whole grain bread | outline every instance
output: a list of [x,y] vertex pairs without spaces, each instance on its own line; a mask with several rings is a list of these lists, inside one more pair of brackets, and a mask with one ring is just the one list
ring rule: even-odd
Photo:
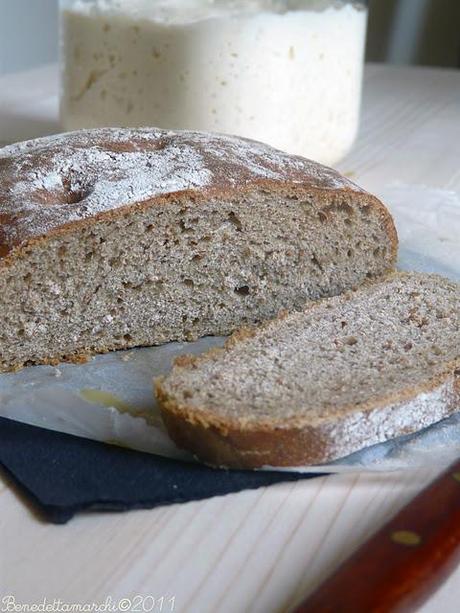
[[200,356],[179,358],[171,373],[157,382],[156,389],[164,422],[173,441],[212,465],[239,468],[308,465],[326,462],[349,454],[361,448],[421,429],[460,410],[460,286],[438,276],[413,273],[394,275],[382,282],[368,284],[357,291],[312,303],[302,311],[280,315],[277,319],[252,329],[239,331],[230,338],[225,347]]
[[62,359],[78,360],[99,352],[201,337],[210,334],[228,334],[240,325],[273,317],[283,307],[300,308],[306,300],[332,295],[387,273],[394,265],[398,241],[392,220],[383,203],[331,169],[245,139],[194,132],[174,132],[151,129],[104,129],[57,135],[0,148],[0,371],[35,363],[53,363]]

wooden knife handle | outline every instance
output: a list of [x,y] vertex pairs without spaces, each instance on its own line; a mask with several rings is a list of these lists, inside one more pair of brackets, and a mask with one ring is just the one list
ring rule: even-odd
[[452,466],[418,495],[356,552],[301,605],[296,609],[295,613],[379,613],[412,611],[428,598],[456,566],[460,559],[460,461]]

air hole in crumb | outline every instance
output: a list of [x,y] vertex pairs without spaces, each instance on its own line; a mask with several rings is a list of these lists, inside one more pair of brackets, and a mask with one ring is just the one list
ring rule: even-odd
[[413,344],[410,342],[408,342],[404,344],[403,348],[405,351],[409,351],[413,348]]
[[187,287],[194,287],[194,283],[193,280],[189,279],[184,279],[183,282]]
[[248,286],[242,286],[234,289],[235,293],[239,294],[237,295],[245,296],[249,295],[249,291],[250,291]]
[[145,226],[145,230],[146,232],[150,232],[154,230],[154,226],[153,224],[149,224]]
[[348,249],[347,253],[347,257],[352,257],[353,255],[353,251],[352,249]]
[[228,216],[228,221],[234,225],[236,227],[237,231],[242,231],[242,224],[239,218],[238,218],[234,212],[230,212],[230,214]]
[[19,337],[23,337],[25,334],[25,329],[22,328],[18,330],[18,335]]
[[199,261],[203,259],[203,256],[199,254],[195,254],[197,255],[193,256],[192,261]]
[[343,213],[346,215],[354,215],[354,210],[352,206],[347,203],[349,202],[343,200],[337,203],[337,201],[330,205],[325,208],[325,212],[334,212]]
[[340,206],[337,207],[339,211],[342,211],[348,214],[349,215],[354,215],[355,213],[354,209],[347,201],[343,200],[340,205]]
[[347,322],[345,321],[341,321],[341,325],[342,329],[346,327],[347,326]]
[[191,228],[188,228],[183,220],[180,220],[179,225],[180,229],[182,233],[185,233],[191,230]]
[[124,340],[129,342],[133,340],[132,336],[129,334],[125,334],[123,337]]
[[26,283],[32,280],[32,275],[29,271],[29,273],[26,273],[23,278]]
[[187,315],[183,315],[182,317],[182,321],[183,323],[187,322],[188,318],[188,316]]
[[312,263],[316,266],[322,271],[323,271],[323,268],[321,264],[317,258],[315,254],[313,254],[311,258]]
[[59,257],[63,257],[66,256],[67,252],[67,247],[65,246],[60,246],[58,250],[58,255]]
[[132,290],[141,290],[143,285],[143,283],[140,283],[136,284],[132,282],[128,281],[123,281],[122,284],[124,288]]
[[121,259],[117,257],[113,258],[112,257],[109,261],[109,264],[111,268],[119,268],[121,265]]
[[378,257],[380,253],[380,248],[378,247],[374,249],[373,252],[374,257]]
[[325,213],[321,211],[318,213],[319,221],[320,219],[321,223],[324,223],[328,221],[328,215]]
[[352,346],[358,343],[358,339],[355,337],[353,336],[351,336],[344,339],[345,344]]
[[351,219],[347,218],[345,218],[344,221],[345,225],[350,226],[352,225],[352,223]]

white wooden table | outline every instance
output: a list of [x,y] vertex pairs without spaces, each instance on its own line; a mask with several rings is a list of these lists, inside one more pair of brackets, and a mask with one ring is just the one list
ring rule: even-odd
[[[434,471],[420,470],[415,473],[333,476],[236,494],[200,502],[124,514],[90,514],[79,516],[67,526],[58,527],[40,522],[6,481],[0,481],[0,596],[15,595],[17,603],[31,603],[58,598],[67,603],[98,603],[110,596],[115,600],[140,595],[175,597],[175,611],[194,613],[276,612],[285,610],[309,592],[376,529],[436,475]],[[353,153],[339,166],[342,171],[353,174],[353,179],[373,192],[393,180],[460,191],[460,72],[371,66],[366,71],[362,131]],[[57,131],[57,68],[47,67],[33,72],[0,78],[0,141],[11,141]],[[460,567],[422,609],[423,613],[457,613],[460,606]],[[170,610],[167,600],[162,610]]]

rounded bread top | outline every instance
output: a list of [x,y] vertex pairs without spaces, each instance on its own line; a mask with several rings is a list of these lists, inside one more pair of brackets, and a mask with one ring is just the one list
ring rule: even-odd
[[112,214],[116,211],[186,192],[198,196],[248,190],[252,188],[301,187],[314,190],[349,190],[362,193],[359,187],[332,169],[306,159],[284,153],[264,144],[238,137],[191,131],[169,131],[152,128],[131,129],[119,128],[102,128],[85,130],[44,137],[0,148],[0,258],[7,256],[16,248],[25,246],[30,240],[40,238],[81,221]]

